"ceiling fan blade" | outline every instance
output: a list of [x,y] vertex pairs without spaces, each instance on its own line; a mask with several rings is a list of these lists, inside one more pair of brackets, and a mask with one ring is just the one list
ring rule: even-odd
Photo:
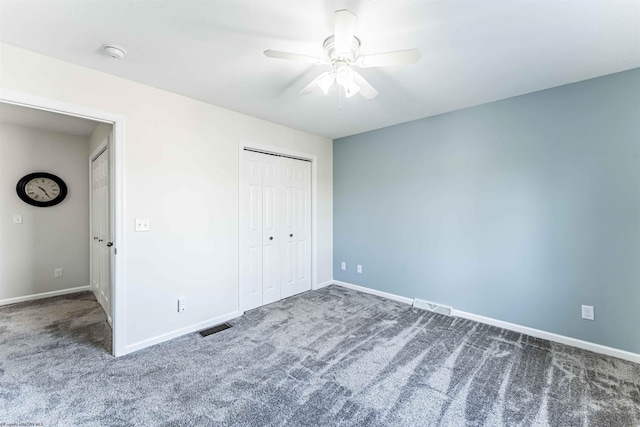
[[289,60],[306,62],[316,64],[321,64],[325,62],[322,58],[304,55],[293,53],[286,52],[273,50],[265,50],[264,55],[268,57],[273,58]]
[[334,16],[334,35],[335,49],[341,53],[346,53],[350,51],[355,33],[357,18],[358,17],[346,9],[335,11]]
[[363,68],[388,66],[403,65],[407,65],[416,63],[421,59],[422,55],[418,49],[407,49],[409,50],[396,51],[370,55],[366,56],[362,56],[357,59],[357,65]]
[[306,95],[312,92],[315,88],[319,87],[326,94],[332,85],[335,80],[335,73],[328,71],[322,73],[302,89],[299,92],[300,95]]
[[360,88],[359,93],[367,100],[375,98],[378,94],[378,91],[363,77],[358,73],[354,71],[354,81]]

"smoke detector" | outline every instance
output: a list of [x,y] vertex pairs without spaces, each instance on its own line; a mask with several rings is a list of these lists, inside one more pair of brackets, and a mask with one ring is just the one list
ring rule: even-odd
[[117,59],[122,59],[124,58],[126,54],[126,50],[123,48],[119,46],[112,44],[107,44],[103,46],[103,50],[112,58]]

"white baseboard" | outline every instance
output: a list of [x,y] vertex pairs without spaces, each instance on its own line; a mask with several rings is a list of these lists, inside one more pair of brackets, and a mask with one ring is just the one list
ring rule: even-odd
[[312,287],[312,290],[316,290],[328,286],[335,283],[334,282],[333,280],[329,280],[331,281],[326,281],[315,285],[315,286]]
[[18,297],[3,299],[0,300],[0,306],[41,299],[47,298],[91,290],[89,286],[82,286],[80,287],[70,288],[62,290],[46,292]]
[[[450,315],[467,319],[521,333],[534,337],[543,339],[606,355],[615,357],[640,364],[640,354],[635,353],[582,340],[561,335],[516,324],[454,309]],[[332,283],[354,290],[379,296],[398,301],[408,304],[412,304],[413,299],[368,288],[362,286],[334,280]]]
[[158,336],[125,346],[125,351],[122,355],[134,352],[172,339],[180,336],[194,332],[214,326],[240,316],[244,313],[239,311],[236,311],[220,316],[195,324],[169,332]]
[[350,289],[379,296],[389,299],[401,302],[409,305],[413,305],[413,299],[381,291],[376,290],[362,286],[344,282],[334,280],[333,283]]
[[520,325],[470,313],[454,309],[451,314],[454,316],[464,318],[486,324],[525,334],[533,337],[540,338],[594,352],[607,355],[634,362],[640,364],[640,354],[630,352],[586,341],[557,334]]

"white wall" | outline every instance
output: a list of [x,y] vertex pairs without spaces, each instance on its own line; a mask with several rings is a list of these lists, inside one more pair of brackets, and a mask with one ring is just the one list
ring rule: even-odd
[[100,145],[109,135],[112,131],[113,126],[109,124],[102,123],[98,123],[95,129],[92,133],[89,138],[89,155],[93,154]]
[[[42,131],[18,126],[0,124],[0,301],[42,293],[62,290],[89,285],[89,223],[88,170],[89,140],[83,137]],[[26,174],[39,171],[52,173],[63,179],[68,187],[68,195],[60,205],[44,208],[28,205],[19,198],[16,192],[16,183]],[[13,214],[22,214],[23,224],[13,224]],[[55,268],[63,268],[63,278],[54,278]]]
[[[5,44],[0,47],[0,89],[6,89],[106,111],[124,116],[126,145],[125,160],[126,186],[126,340],[129,349],[139,348],[155,338],[237,311],[238,303],[238,144],[240,139],[315,154],[318,160],[318,282],[332,280],[332,141],[154,88],[71,64]],[[134,218],[150,218],[151,232],[133,233]],[[175,303],[180,295],[188,298],[188,312],[178,314]]]

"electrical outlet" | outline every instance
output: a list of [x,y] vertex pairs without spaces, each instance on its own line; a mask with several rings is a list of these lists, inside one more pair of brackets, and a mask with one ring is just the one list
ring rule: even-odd
[[138,232],[150,231],[150,220],[148,219],[135,219],[135,231]]
[[55,278],[59,278],[63,277],[63,270],[62,268],[58,268],[54,270],[54,276]]
[[359,265],[358,263],[357,268],[357,273],[362,273],[362,265]]
[[187,307],[186,304],[186,298],[184,297],[178,299],[178,312],[185,312]]
[[582,318],[585,319],[590,320],[594,320],[594,306],[583,305],[581,306]]
[[346,262],[341,262],[341,270],[346,270]]

